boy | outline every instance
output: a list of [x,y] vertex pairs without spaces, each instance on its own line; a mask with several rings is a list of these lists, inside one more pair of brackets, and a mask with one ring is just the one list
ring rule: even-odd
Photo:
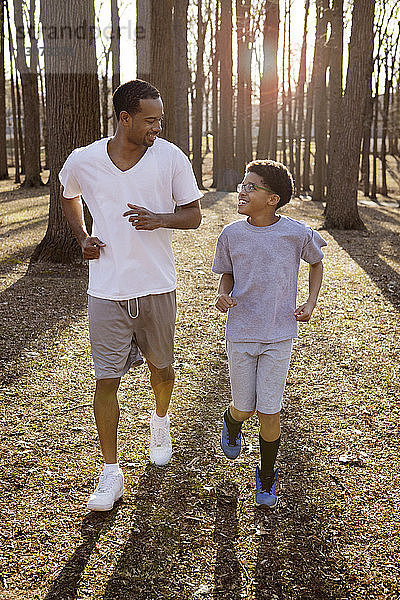
[[[293,178],[283,164],[270,160],[257,160],[248,164],[244,181],[238,185],[238,213],[248,216],[225,227],[218,238],[212,271],[221,275],[216,306],[222,313],[229,311],[226,329],[226,343],[232,395],[232,402],[224,413],[221,446],[224,453],[230,459],[237,458],[241,449],[241,424],[256,412],[260,423],[259,439],[260,443],[261,465],[256,467],[256,505],[276,506],[277,501],[276,484],[278,471],[274,468],[280,442],[280,413],[293,342],[298,333],[297,321],[308,322],[316,304],[323,273],[321,247],[327,244],[320,235],[302,222],[276,214],[276,210],[289,202],[293,193]],[[307,301],[296,309],[297,283],[300,259],[309,263],[309,295]]]

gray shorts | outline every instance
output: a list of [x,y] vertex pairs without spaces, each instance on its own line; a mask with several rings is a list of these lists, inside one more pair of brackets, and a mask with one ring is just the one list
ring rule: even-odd
[[226,342],[233,404],[237,410],[246,411],[256,410],[265,414],[275,414],[281,410],[283,396],[291,355],[293,340],[290,339],[271,343],[249,342]]
[[142,355],[151,363],[158,368],[164,368],[174,363],[174,338],[176,315],[176,292],[172,291],[167,293],[152,295],[121,301],[102,299],[92,296],[88,296],[89,334],[96,379],[118,378],[125,374],[131,366],[143,365]]

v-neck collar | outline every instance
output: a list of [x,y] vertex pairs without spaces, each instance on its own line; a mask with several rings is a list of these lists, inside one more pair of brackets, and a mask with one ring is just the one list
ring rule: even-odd
[[[110,137],[105,138],[104,149],[105,156],[108,163],[116,173],[122,175],[129,174],[135,171],[140,169],[147,160],[147,157],[151,154],[152,147],[148,147],[143,155],[138,162],[133,165],[133,166],[126,170],[122,170],[118,167],[115,164],[112,160],[108,152],[108,142],[112,139],[111,135]],[[156,143],[156,139],[154,143]]]

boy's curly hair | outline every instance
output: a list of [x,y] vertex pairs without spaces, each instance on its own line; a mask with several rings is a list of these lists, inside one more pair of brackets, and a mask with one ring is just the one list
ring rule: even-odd
[[267,187],[281,198],[277,205],[277,209],[283,206],[289,202],[294,192],[294,187],[293,178],[290,172],[284,164],[271,160],[255,160],[246,165],[246,172],[252,172],[260,176]]
[[117,87],[113,94],[113,103],[116,116],[119,121],[120,112],[124,110],[132,116],[140,110],[140,99],[156,99],[160,97],[160,92],[153,86],[149,83],[140,79],[136,79],[127,82]]

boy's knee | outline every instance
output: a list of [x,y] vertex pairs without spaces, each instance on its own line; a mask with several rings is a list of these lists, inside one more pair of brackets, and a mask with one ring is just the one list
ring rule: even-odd
[[157,383],[162,383],[173,380],[175,375],[172,365],[166,366],[168,367],[159,368],[147,361],[148,366],[152,377],[156,380]]
[[255,414],[255,410],[249,411],[243,411],[236,409],[232,404],[230,407],[230,411],[232,418],[238,421],[244,421],[248,419]]

